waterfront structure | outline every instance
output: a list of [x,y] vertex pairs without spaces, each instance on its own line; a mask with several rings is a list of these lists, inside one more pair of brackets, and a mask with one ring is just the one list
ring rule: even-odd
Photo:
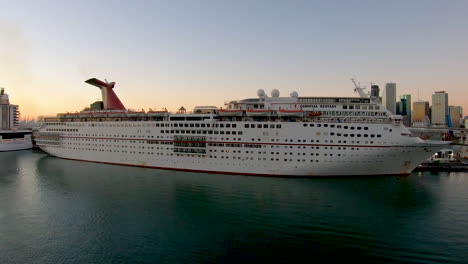
[[18,105],[10,104],[9,97],[5,92],[4,88],[1,88],[0,93],[0,125],[1,123],[0,132],[0,151],[7,151],[27,149],[32,148],[32,144],[31,137],[32,132],[29,130],[21,130],[17,129],[19,124],[19,116],[20,114]]
[[431,119],[431,121],[432,125],[437,126],[447,126],[447,121],[449,117],[448,96],[448,94],[444,91],[438,91],[433,94],[432,97]]
[[382,99],[382,102],[385,108],[393,114],[396,114],[396,83],[387,83],[385,86]]
[[448,143],[442,142],[426,141],[412,135],[401,121],[401,116],[394,115],[387,111],[380,102],[369,97],[300,97],[296,91],[285,97],[280,97],[279,91],[273,90],[270,97],[262,90],[257,91],[257,97],[226,102],[223,109],[214,109],[210,106],[205,113],[201,107],[196,108],[201,114],[187,113],[170,114],[167,110],[159,111],[138,112],[126,110],[112,90],[116,83],[105,83],[96,79],[89,79],[88,83],[107,90],[103,97],[104,111],[84,111],[72,114],[60,114],[55,117],[45,118],[35,134],[37,145],[46,152],[54,156],[69,159],[144,167],[187,171],[272,176],[376,175],[389,174],[408,174],[418,165]]
[[460,127],[463,115],[463,110],[461,106],[449,106],[449,110],[451,123],[453,128],[458,128]]

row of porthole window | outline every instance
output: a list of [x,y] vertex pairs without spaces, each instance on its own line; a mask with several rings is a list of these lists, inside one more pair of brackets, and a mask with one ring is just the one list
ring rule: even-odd
[[367,130],[370,128],[366,127],[357,127],[344,125],[324,124],[316,123],[318,124],[312,123],[309,124],[305,123],[302,125],[305,127],[325,127],[335,128],[335,127],[339,129],[344,128],[342,129],[359,130]]

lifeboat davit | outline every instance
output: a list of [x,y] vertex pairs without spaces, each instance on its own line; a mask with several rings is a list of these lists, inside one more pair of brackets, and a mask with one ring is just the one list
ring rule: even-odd
[[304,111],[302,110],[292,110],[282,109],[277,111],[279,117],[280,116],[294,116],[299,117],[297,116],[302,116]]
[[243,110],[233,109],[235,110],[221,109],[220,109],[218,113],[221,116],[242,116],[243,114]]
[[249,109],[251,110],[246,110],[247,117],[248,116],[270,116],[272,111],[273,110],[265,110],[263,109],[259,110],[255,110]]

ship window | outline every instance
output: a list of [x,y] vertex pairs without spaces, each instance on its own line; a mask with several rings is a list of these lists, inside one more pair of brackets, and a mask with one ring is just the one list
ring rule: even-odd
[[205,124],[201,124],[201,127],[206,127],[206,125]]
[[230,124],[226,124],[226,128],[230,128],[232,126]]
[[245,128],[249,128],[249,124],[245,124],[244,126]]
[[361,130],[361,127],[357,127],[357,130]]
[[352,126],[349,128],[352,130],[356,129]]
[[310,127],[314,127],[314,124],[310,124]]
[[220,124],[219,127],[224,128],[224,124]]
[[364,127],[364,130],[368,130],[368,127]]
[[194,124],[190,124],[190,127],[194,127]]
[[324,127],[328,127],[328,124],[324,124]]
[[263,127],[264,128],[268,128],[268,124],[264,124]]
[[375,135],[373,134],[371,134],[370,137],[375,137]]
[[279,125],[276,125],[276,128],[281,128],[283,126]]
[[[242,135],[244,133],[242,131],[238,131],[238,135]],[[240,138],[239,139],[240,141]]]
[[263,125],[259,124],[258,123],[257,128],[262,128],[262,126]]
[[379,138],[382,136],[379,134],[376,136]]
[[303,124],[304,127],[307,127],[307,124]]
[[321,124],[317,124],[317,127],[321,127]]
[[343,109],[347,109],[347,105],[343,105]]
[[341,125],[337,125],[337,128],[342,128],[342,126]]

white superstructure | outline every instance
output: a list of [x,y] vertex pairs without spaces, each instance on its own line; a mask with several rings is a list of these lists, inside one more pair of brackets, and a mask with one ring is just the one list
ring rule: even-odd
[[32,143],[31,138],[32,130],[18,130],[19,109],[18,105],[14,105],[10,104],[8,95],[4,92],[4,88],[1,88],[0,93],[0,151],[8,151],[29,149],[32,148]]
[[376,100],[369,98],[300,97],[295,91],[288,97],[281,97],[275,89],[270,97],[261,89],[255,98],[227,102],[223,108],[207,107],[196,108],[198,114],[171,114],[166,111],[134,112],[123,109],[88,111],[72,114],[61,114],[53,118],[45,118],[35,135],[37,146],[54,156],[70,159],[115,164],[177,170],[255,175],[288,176],[361,175],[407,174],[447,143],[426,141],[412,135],[401,123],[401,116],[392,115]]

